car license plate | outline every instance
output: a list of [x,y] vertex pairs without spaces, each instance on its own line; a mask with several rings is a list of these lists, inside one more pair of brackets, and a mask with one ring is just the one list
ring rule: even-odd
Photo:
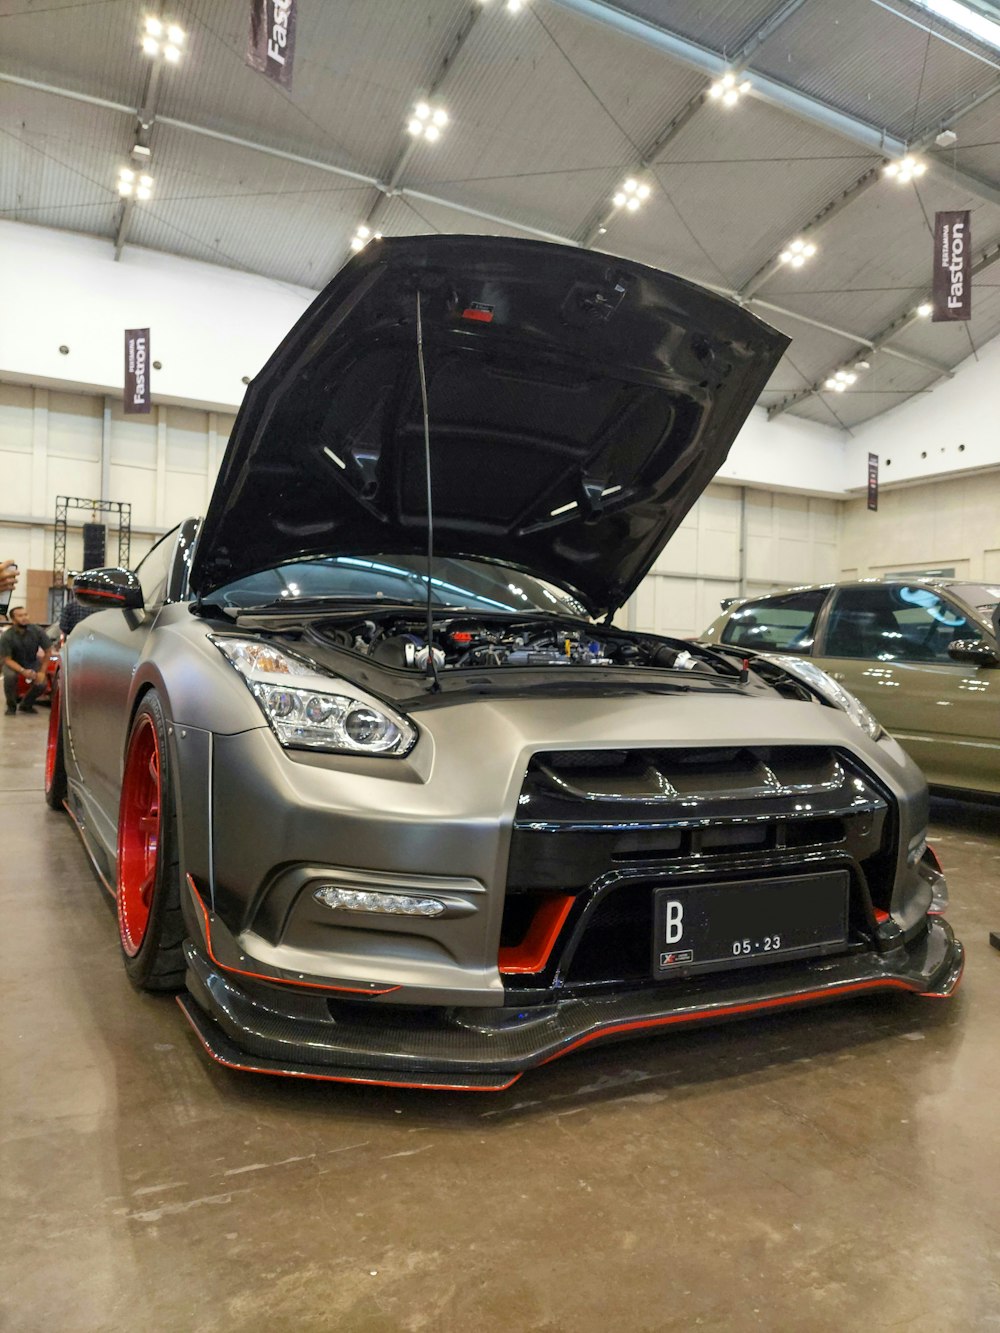
[[846,869],[809,875],[654,889],[654,913],[653,972],[657,979],[706,970],[723,970],[828,953],[844,947],[847,941],[849,874]]

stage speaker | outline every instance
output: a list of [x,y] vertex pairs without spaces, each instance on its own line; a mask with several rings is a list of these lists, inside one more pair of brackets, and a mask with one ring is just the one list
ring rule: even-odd
[[106,563],[106,527],[103,523],[83,523],[83,569],[87,570],[104,567]]

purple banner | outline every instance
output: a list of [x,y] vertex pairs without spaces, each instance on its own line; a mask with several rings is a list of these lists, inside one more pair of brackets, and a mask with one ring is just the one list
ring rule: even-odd
[[295,44],[296,0],[251,0],[251,27],[246,63],[286,89],[291,89]]
[[125,362],[123,407],[126,414],[148,414],[151,410],[151,400],[149,374],[150,362],[150,329],[125,330]]
[[947,211],[935,213],[933,276],[933,321],[968,321],[971,317],[971,231],[969,211]]
[[868,453],[868,475],[867,508],[871,511],[877,511],[878,505],[879,455],[872,453]]

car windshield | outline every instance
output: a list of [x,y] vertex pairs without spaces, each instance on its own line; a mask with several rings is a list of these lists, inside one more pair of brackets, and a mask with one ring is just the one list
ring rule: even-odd
[[[426,599],[426,561],[420,556],[339,557],[290,563],[245,577],[217,590],[211,599],[227,606],[247,608],[328,598],[367,602],[387,601],[422,605]],[[549,612],[586,618],[585,608],[564,590],[509,567],[476,560],[443,558],[433,561],[432,598],[434,605],[465,608],[479,612]]]

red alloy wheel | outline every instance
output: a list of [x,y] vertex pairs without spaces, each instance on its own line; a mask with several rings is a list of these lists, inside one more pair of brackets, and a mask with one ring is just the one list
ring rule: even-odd
[[52,689],[50,714],[48,731],[44,773],[44,787],[46,794],[52,790],[55,774],[57,753],[60,735],[61,717],[61,686],[57,677]]
[[122,947],[129,957],[135,957],[140,951],[147,931],[156,883],[160,834],[161,794],[159,745],[155,726],[149,715],[141,713],[130,741],[125,768],[119,818],[117,908]]

